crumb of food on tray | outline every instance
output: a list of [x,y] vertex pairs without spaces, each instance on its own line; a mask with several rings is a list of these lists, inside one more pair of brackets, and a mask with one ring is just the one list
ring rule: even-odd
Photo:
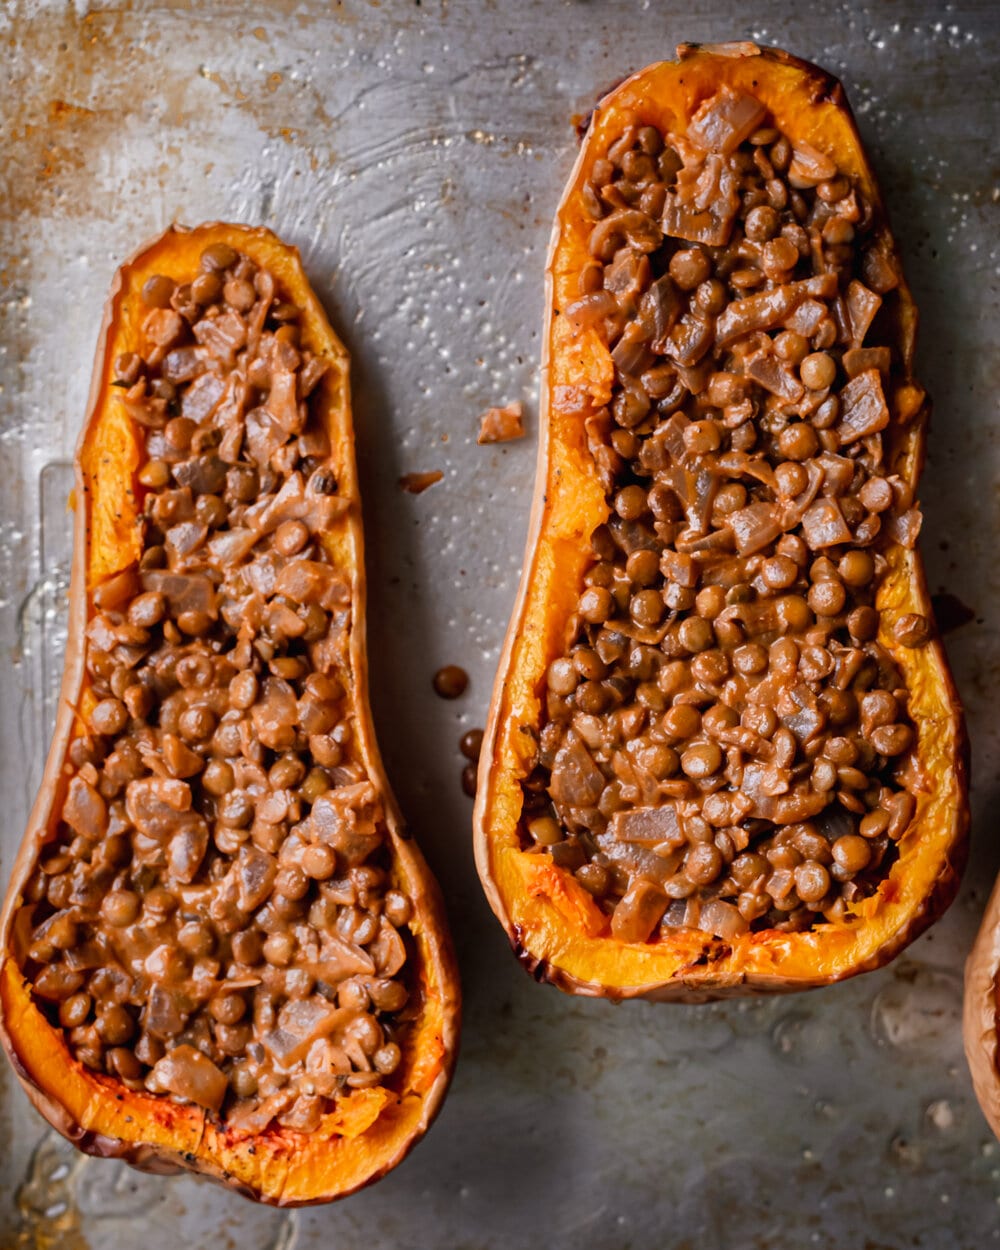
[[443,479],[443,472],[439,470],[424,472],[411,472],[401,476],[398,483],[401,489],[416,496]]
[[523,437],[525,432],[523,422],[524,411],[522,402],[516,401],[503,407],[491,407],[480,415],[480,426],[477,442],[482,445],[516,440]]

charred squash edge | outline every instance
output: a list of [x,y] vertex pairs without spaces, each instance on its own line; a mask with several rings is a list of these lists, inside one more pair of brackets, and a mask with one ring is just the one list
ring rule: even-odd
[[[31,1102],[60,1133],[88,1154],[122,1159],[146,1171],[198,1171],[250,1197],[282,1207],[329,1201],[368,1185],[394,1167],[425,1132],[441,1106],[456,1059],[460,1019],[460,987],[441,894],[419,850],[407,836],[381,762],[369,708],[365,625],[366,593],[362,523],[354,450],[347,353],[308,283],[297,251],[263,228],[213,223],[189,229],[176,225],[138,251],[117,271],[101,328],[86,420],[76,450],[74,553],[70,597],[70,633],[54,737],[26,836],[15,862],[0,923],[0,1039]],[[142,283],[155,272],[189,281],[204,247],[225,242],[269,268],[302,310],[303,341],[331,366],[320,385],[322,415],[330,431],[340,490],[351,506],[323,540],[332,556],[349,572],[352,591],[350,700],[361,758],[384,800],[396,882],[414,901],[412,957],[421,1005],[391,1087],[354,1091],[338,1101],[317,1132],[306,1134],[272,1127],[260,1134],[236,1133],[200,1108],[130,1091],[116,1081],[88,1070],[71,1055],[61,1030],[52,1027],[33,1001],[12,948],[14,918],[41,848],[55,836],[66,780],[62,770],[70,741],[82,730],[77,711],[87,694],[84,659],[89,590],[139,555],[135,477],[141,448],[111,386],[113,359],[138,343]]]
[[[766,104],[782,131],[831,155],[858,183],[877,209],[879,233],[893,247],[880,195],[841,85],[826,72],[780,50],[744,44],[679,46],[677,61],[653,64],[626,79],[596,106],[556,216],[546,271],[540,424],[536,485],[521,583],[499,666],[479,769],[474,825],[475,858],[484,889],[518,956],[532,976],[578,995],[694,1001],[759,992],[791,991],[831,983],[883,965],[942,913],[955,896],[966,857],[968,752],[961,706],[939,640],[911,652],[894,641],[890,625],[905,612],[933,615],[918,553],[892,545],[877,602],[883,612],[880,638],[905,673],[916,730],[917,811],[899,846],[899,857],[876,894],[855,906],[846,921],[799,934],[749,933],[730,943],[684,928],[653,944],[625,944],[607,935],[603,915],[570,873],[520,849],[517,825],[521,806],[520,781],[540,719],[545,669],[558,652],[589,556],[589,535],[609,512],[588,452],[582,422],[559,414],[552,403],[555,386],[587,387],[599,407],[609,400],[612,375],[609,354],[592,329],[573,341],[557,314],[577,295],[573,281],[586,252],[588,224],[580,192],[591,165],[621,130],[620,115],[626,109],[665,132],[682,129],[701,101],[727,83],[753,93]],[[923,466],[927,405],[898,435],[890,451],[896,471],[915,483]],[[899,287],[897,342],[909,376],[918,314],[904,280]]]

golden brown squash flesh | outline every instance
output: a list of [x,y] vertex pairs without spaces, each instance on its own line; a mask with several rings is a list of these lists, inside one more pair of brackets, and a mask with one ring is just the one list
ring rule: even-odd
[[[670,272],[649,312],[661,336],[657,359],[670,358],[670,377],[662,384],[664,424],[674,372],[694,395],[705,347],[704,324],[716,315],[715,335],[743,332],[734,324],[732,305],[720,315],[720,303],[777,286],[761,277],[782,269],[804,278],[808,252],[774,238],[779,214],[748,229],[738,262],[729,263],[732,293],[720,297],[707,279],[739,211],[739,193],[726,183],[727,160],[741,142],[765,145],[785,135],[793,157],[780,158],[791,188],[846,178],[873,215],[863,226],[874,258],[895,256],[881,198],[840,84],[823,71],[774,49],[751,44],[682,47],[677,60],[646,67],[611,92],[593,114],[557,214],[547,270],[548,307],[544,336],[539,460],[529,541],[516,603],[497,677],[479,770],[474,826],[477,866],[490,903],[527,970],[573,994],[694,1001],[757,991],[795,990],[836,981],[884,964],[942,912],[954,896],[964,860],[967,829],[966,750],[962,713],[939,640],[927,636],[932,611],[913,538],[888,527],[871,551],[883,557],[874,606],[878,613],[877,643],[902,675],[911,728],[903,728],[897,741],[909,743],[904,767],[891,775],[908,795],[902,809],[910,813],[879,881],[840,900],[827,916],[779,927],[713,904],[731,932],[660,917],[674,913],[639,868],[626,893],[632,911],[626,923],[600,904],[608,859],[579,866],[590,830],[569,838],[550,813],[531,821],[531,804],[546,784],[557,814],[569,791],[594,804],[609,777],[577,746],[558,783],[544,770],[538,780],[548,703],[564,679],[568,691],[581,677],[598,718],[618,692],[594,690],[609,670],[609,657],[588,650],[569,669],[568,648],[584,621],[606,619],[612,598],[597,586],[585,604],[581,594],[596,557],[592,538],[613,514],[630,524],[642,505],[608,484],[617,464],[635,449],[650,391],[661,380],[642,343],[608,345],[615,316],[627,318],[622,296],[642,290],[643,258],[624,253],[656,253],[663,239],[694,246]],[[917,311],[898,267],[882,289],[893,292],[861,353],[837,366],[852,380],[841,410],[860,418],[857,432],[837,427],[836,452],[850,456],[850,444],[881,426],[881,444],[873,444],[906,496],[915,489],[925,452],[924,394],[911,378]],[[801,402],[803,393],[829,385],[829,360],[802,360],[810,328],[805,311],[782,346],[768,339],[784,323],[775,309],[749,299],[742,304],[754,350],[744,350],[743,365],[768,393],[765,412],[781,415],[780,401]],[[695,478],[696,457],[718,448],[720,424],[731,430],[740,421],[738,393],[711,400],[701,414],[713,420],[682,422],[684,439],[671,453]],[[753,527],[782,527],[771,503],[745,507],[746,495],[735,501],[744,526],[728,536],[742,554],[760,550]],[[694,782],[740,764],[710,744],[679,763]],[[685,192],[661,188],[637,199],[648,162],[658,160],[663,136],[680,136],[672,167],[659,166],[662,179]],[[655,641],[664,606],[636,594],[632,602],[631,636]],[[620,375],[649,368],[646,394],[629,410],[627,394],[615,411],[615,437],[608,436]],[[807,461],[818,454],[815,431],[783,436],[782,454],[791,460]],[[837,863],[794,879],[804,897],[822,895]],[[882,415],[861,417],[853,399],[864,389],[877,396],[885,379],[887,403]],[[692,790],[667,752],[660,796]],[[656,570],[641,551],[633,584],[658,586]],[[828,617],[841,609],[822,589],[810,599],[809,611]],[[746,152],[744,166],[770,179],[772,165]],[[830,539],[819,525],[809,536],[812,558]],[[815,292],[824,299],[837,286],[827,274],[817,274]],[[666,838],[654,799],[641,815]],[[603,192],[615,161],[626,186]],[[841,527],[839,510],[822,501],[813,521],[832,516]],[[851,233],[839,225],[827,242],[850,245]],[[703,532],[690,522],[684,537],[694,551]],[[686,522],[676,512],[653,516],[668,521],[668,533]],[[807,474],[789,470],[788,479],[815,501],[803,486]],[[700,166],[685,136],[711,154]],[[743,587],[725,602],[736,605],[755,597]],[[628,132],[631,151],[624,159],[613,147]],[[783,210],[793,198],[779,188],[773,203]],[[712,645],[697,638],[674,655]],[[829,334],[851,346],[851,329]],[[674,843],[665,841],[655,849],[670,859]],[[625,827],[609,806],[609,827]],[[593,717],[578,732],[598,734]],[[606,267],[602,278],[591,275],[597,260]],[[847,188],[825,187],[831,201]],[[724,792],[741,800],[738,781]],[[678,596],[666,607],[691,606]],[[875,740],[892,751],[887,733]],[[700,851],[701,867],[715,852]],[[802,855],[783,865],[791,873]],[[561,863],[548,846],[561,846]]]
[[[363,540],[349,390],[348,356],[309,285],[297,252],[266,229],[212,223],[190,230],[175,226],[127,260],[116,276],[105,312],[88,411],[76,454],[75,537],[69,637],[57,724],[40,791],[9,884],[0,933],[0,1039],[30,1099],[51,1124],[82,1150],[157,1171],[194,1170],[264,1202],[286,1206],[331,1201],[376,1180],[400,1161],[428,1127],[441,1105],[455,1061],[461,1008],[458,979],[440,895],[422,855],[405,833],[379,757],[368,701]],[[406,930],[408,1007],[398,1024],[398,1047],[386,1063],[392,1075],[342,1087],[308,1130],[282,1126],[273,1118],[259,1131],[235,1128],[211,1109],[224,1095],[217,1069],[198,1094],[204,1105],[152,1092],[85,1065],[67,1042],[68,1034],[43,1011],[25,971],[25,893],[43,854],[50,853],[63,825],[71,745],[95,724],[95,700],[86,666],[86,632],[97,611],[94,594],[144,554],[140,512],[154,473],[142,478],[147,433],[124,414],[122,374],[130,374],[129,354],[140,350],[150,305],[167,306],[142,290],[149,280],[191,283],[207,250],[224,264],[241,255],[276,282],[272,308],[284,299],[299,330],[273,335],[314,361],[309,409],[315,449],[328,450],[332,486],[341,503],[329,510],[329,525],[308,538],[342,580],[341,621],[349,620],[338,662],[345,721],[350,724],[352,764],[375,794],[385,833],[381,874],[407,902],[401,923]],[[203,765],[175,734],[167,766],[184,777]],[[266,298],[252,283],[233,287],[232,301],[248,310]],[[318,878],[330,877],[333,855],[324,850],[310,860]],[[220,281],[210,273],[202,281],[204,304],[220,299]],[[186,1078],[196,1080],[205,1063],[186,1046]],[[293,895],[312,887],[301,873],[283,878]],[[308,650],[283,673],[303,678]],[[306,540],[298,521],[285,530],[293,546]],[[111,698],[104,718],[113,730],[120,710]],[[263,718],[262,731],[293,736]],[[298,419],[292,382],[290,421]],[[196,635],[206,621],[187,621]],[[282,800],[294,805],[298,797],[289,790]],[[160,1069],[170,1088],[170,1067]]]

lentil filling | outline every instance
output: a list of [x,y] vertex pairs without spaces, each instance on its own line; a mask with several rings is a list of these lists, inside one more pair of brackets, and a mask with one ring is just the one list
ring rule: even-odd
[[[572,331],[597,330],[615,366],[609,405],[595,413],[571,386],[555,390],[556,411],[580,418],[608,505],[609,517],[592,535],[592,557],[562,654],[548,667],[535,766],[523,783],[522,845],[573,874],[606,913],[614,937],[642,944],[675,925],[697,928],[725,939],[756,929],[800,930],[839,919],[879,887],[916,808],[906,769],[914,735],[901,671],[880,642],[876,592],[886,568],[884,541],[914,547],[921,522],[910,487],[894,469],[892,431],[917,417],[925,399],[899,354],[893,324],[900,268],[873,228],[877,210],[827,155],[783,135],[761,102],[728,86],[704,101],[682,135],[629,120],[582,188],[591,227],[576,300],[562,314]],[[911,613],[894,624],[896,641],[917,648],[931,638],[931,621]]]
[[140,344],[115,362],[115,385],[146,450],[138,473],[142,559],[96,587],[87,631],[86,666],[91,697],[72,745],[60,825],[27,886],[16,921],[35,998],[81,1062],[128,1085],[212,1109],[238,1129],[258,1132],[271,1123],[310,1132],[342,1091],[390,1083],[401,1058],[415,987],[408,982],[410,899],[393,885],[382,802],[356,748],[350,656],[351,584],[325,535],[349,505],[339,494],[328,435],[315,408],[326,364],[300,344],[300,309],[286,299],[273,274],[221,242],[207,248],[188,283],[157,275],[144,284]]

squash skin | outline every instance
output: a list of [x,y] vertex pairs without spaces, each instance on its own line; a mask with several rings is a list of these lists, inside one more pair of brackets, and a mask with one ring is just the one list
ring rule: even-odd
[[[62,1135],[88,1154],[122,1159],[144,1171],[197,1171],[247,1196],[279,1207],[332,1201],[373,1182],[395,1166],[430,1126],[443,1101],[457,1056],[461,1009],[458,973],[440,892],[418,848],[409,837],[387,782],[375,738],[368,698],[363,538],[352,425],[347,354],[308,283],[297,252],[266,229],[212,222],[190,230],[176,225],[140,249],[117,271],[104,313],[86,418],[76,450],[75,524],[69,635],[57,722],[42,782],[12,874],[0,923],[0,1040],[31,1102]],[[154,272],[182,276],[196,271],[201,250],[213,243],[226,243],[270,269],[301,310],[304,342],[331,365],[318,390],[342,493],[351,504],[324,539],[349,576],[352,598],[350,709],[355,719],[357,751],[382,799],[392,851],[394,881],[412,898],[413,978],[423,997],[390,1090],[358,1090],[341,1099],[316,1133],[306,1134],[271,1126],[261,1134],[237,1133],[196,1107],[130,1091],[113,1079],[90,1071],[71,1055],[61,1030],[52,1027],[33,1002],[13,952],[13,921],[41,848],[55,833],[65,785],[61,767],[80,724],[74,710],[86,694],[84,659],[89,587],[134,559],[137,547],[134,488],[139,449],[110,387],[114,359],[137,341],[142,283]]]
[[[832,155],[841,170],[855,176],[877,213],[878,231],[892,247],[882,202],[840,83],[824,71],[779,50],[742,44],[679,47],[679,61],[653,64],[619,84],[595,109],[556,215],[548,261],[536,488],[522,578],[498,671],[480,764],[474,826],[476,862],[485,892],[519,959],[533,977],[577,995],[695,1002],[750,993],[792,991],[823,985],[882,966],[939,916],[955,897],[966,857],[968,749],[961,707],[939,639],[908,652],[889,633],[892,622],[907,611],[933,616],[919,554],[895,545],[884,549],[890,565],[879,590],[878,605],[885,613],[879,637],[905,673],[918,737],[915,755],[919,789],[915,819],[900,841],[900,857],[876,895],[856,906],[851,921],[796,935],[771,930],[725,942],[684,928],[652,945],[628,945],[602,933],[598,911],[570,874],[519,848],[520,782],[531,745],[520,729],[540,726],[545,670],[560,651],[566,619],[573,610],[589,555],[589,535],[609,514],[602,489],[591,466],[582,421],[559,414],[553,401],[556,387],[589,388],[595,408],[607,402],[612,374],[607,350],[592,331],[574,340],[556,315],[576,296],[575,276],[585,256],[588,226],[579,195],[591,166],[622,129],[617,119],[624,108],[663,131],[681,129],[703,99],[726,82],[762,98],[783,131]],[[889,454],[898,473],[915,485],[924,462],[927,404],[905,428],[892,421]],[[910,378],[918,313],[904,279],[898,289],[896,340]]]

